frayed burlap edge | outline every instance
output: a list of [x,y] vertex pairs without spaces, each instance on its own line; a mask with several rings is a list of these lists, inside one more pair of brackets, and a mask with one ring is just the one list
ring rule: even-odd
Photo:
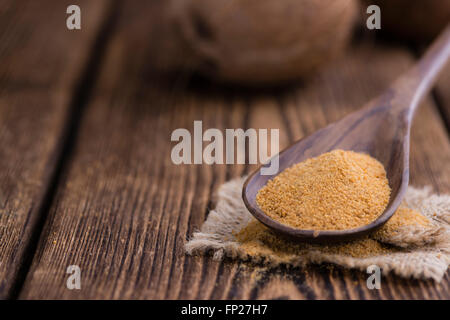
[[194,233],[191,239],[186,243],[185,248],[187,254],[203,254],[212,253],[214,259],[220,260],[226,257],[245,260],[270,266],[285,264],[293,266],[302,266],[312,263],[332,263],[347,268],[352,268],[364,271],[371,265],[378,265],[384,274],[391,272],[403,277],[413,277],[419,279],[433,279],[437,281],[441,281],[450,263],[450,233],[449,229],[450,215],[450,195],[433,195],[430,188],[417,189],[409,186],[405,199],[405,204],[412,209],[418,210],[432,221],[433,227],[427,230],[419,230],[412,228],[406,228],[399,230],[396,234],[386,238],[376,239],[381,242],[393,244],[404,248],[397,252],[364,258],[357,258],[345,255],[324,253],[316,249],[306,251],[298,255],[292,255],[283,260],[275,259],[271,254],[262,254],[258,256],[250,256],[241,248],[234,235],[254,219],[245,206],[241,197],[241,192],[244,178],[238,178],[223,184],[218,191],[216,208],[210,212],[200,231]]

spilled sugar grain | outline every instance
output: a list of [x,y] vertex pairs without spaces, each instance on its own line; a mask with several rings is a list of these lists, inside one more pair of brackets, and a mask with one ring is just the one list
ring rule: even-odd
[[346,255],[360,258],[389,253],[389,249],[384,245],[375,240],[367,238],[337,245],[324,245],[300,243],[281,237],[257,221],[251,221],[246,227],[236,234],[236,239],[239,243],[242,250],[249,256],[253,258],[268,258],[272,261],[279,263],[288,263],[291,258],[300,256],[307,253],[312,250],[319,250],[325,253]]
[[390,190],[385,170],[382,164],[368,155],[351,151],[335,150],[297,164],[285,170],[271,180],[258,192],[256,200],[260,208],[271,218],[289,226],[300,229],[319,230],[342,230],[354,228],[366,225],[375,220],[384,210],[389,202]]
[[372,238],[382,242],[387,243],[404,248],[413,246],[417,247],[421,247],[438,242],[446,242],[448,237],[447,233],[443,227],[438,225],[428,218],[418,212],[405,207],[400,207],[397,211],[384,226],[372,234]]
[[430,220],[421,214],[414,210],[410,209],[406,207],[400,207],[393,216],[389,219],[385,225],[373,234],[377,237],[388,237],[392,236],[396,233],[400,232],[404,227],[421,227],[425,229],[431,226]]
[[[355,258],[364,258],[388,254],[398,252],[402,249],[378,241],[370,236],[362,239],[334,245],[299,243],[280,236],[256,220],[253,220],[245,227],[234,235],[243,252],[254,261],[262,261],[269,260],[274,264],[288,263],[292,260],[316,250],[322,253],[349,256]],[[405,227],[412,227],[420,229],[425,229],[432,226],[430,220],[418,212],[402,206],[385,225],[375,232],[375,235],[380,235],[388,239],[396,233],[400,231]]]

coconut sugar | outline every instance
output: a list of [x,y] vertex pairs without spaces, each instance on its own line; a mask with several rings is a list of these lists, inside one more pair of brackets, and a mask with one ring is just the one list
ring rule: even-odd
[[249,223],[248,225],[235,235],[237,240],[240,244],[241,249],[249,256],[256,258],[259,256],[264,257],[268,257],[272,260],[287,263],[290,257],[297,257],[312,250],[316,249],[326,253],[345,255],[360,258],[389,253],[389,248],[377,241],[369,238],[365,238],[346,243],[325,245],[323,244],[311,244],[293,241],[286,238],[281,237],[258,221],[255,220]]
[[400,207],[395,213],[383,226],[383,227],[376,231],[374,234],[376,238],[390,237],[396,233],[401,232],[402,228],[409,227],[422,227],[424,230],[432,226],[430,220],[418,212],[409,208],[405,207]]
[[248,269],[258,268],[265,277],[279,271],[284,273],[285,268],[289,269],[314,264],[328,267],[330,263],[344,268],[360,270],[365,273],[369,265],[379,265],[384,275],[391,273],[407,278],[443,280],[450,261],[449,247],[450,243],[450,195],[442,195],[432,194],[429,188],[418,189],[411,186],[407,189],[403,203],[387,223],[364,238],[344,243],[325,243],[317,244],[301,243],[296,239],[285,237],[268,228],[255,219],[247,209],[241,197],[243,187],[246,177],[241,177],[227,182],[220,187],[217,194],[216,207],[210,211],[206,220],[199,231],[195,232],[185,246],[186,253],[192,255],[203,254],[212,256],[214,260],[235,259],[248,262]]
[[391,192],[384,167],[380,162],[368,155],[351,151],[334,150],[290,167],[268,182],[258,193],[256,199],[259,206],[266,215],[279,222],[295,228],[309,230],[342,230],[356,228],[370,223],[383,213],[388,203]]
[[378,241],[376,238],[383,236],[388,239],[405,227],[413,227],[417,230],[425,230],[432,227],[430,220],[418,212],[409,208],[403,206],[398,209],[389,221],[385,224],[371,236],[347,242],[335,244],[310,244],[293,241],[288,238],[281,237],[258,221],[254,220],[235,234],[236,241],[240,244],[240,248],[249,256],[254,258],[261,257],[268,257],[273,261],[280,263],[288,263],[291,257],[297,257],[315,250],[320,250],[321,253],[348,256],[356,258],[365,258],[397,252],[401,249],[394,246]]

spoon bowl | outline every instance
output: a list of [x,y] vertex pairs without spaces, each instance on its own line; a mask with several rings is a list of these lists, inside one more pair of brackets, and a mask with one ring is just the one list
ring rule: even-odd
[[247,178],[243,188],[243,199],[246,206],[255,217],[269,227],[276,230],[299,239],[310,241],[316,241],[349,240],[364,235],[385,223],[393,214],[398,207],[408,184],[409,174],[409,134],[407,126],[399,127],[392,127],[393,116],[390,112],[389,100],[385,101],[376,106],[363,109],[317,131],[311,135],[302,139],[280,152],[279,156],[279,172],[307,159],[316,157],[322,154],[336,149],[349,150],[368,154],[378,160],[384,165],[391,190],[391,197],[386,209],[383,214],[370,224],[356,228],[347,230],[320,231],[316,230],[303,230],[290,227],[274,220],[265,214],[256,203],[256,196],[258,191],[277,175],[262,175],[261,170],[257,170]]
[[[270,228],[282,234],[307,242],[333,242],[351,240],[365,235],[376,230],[389,220],[398,208],[405,194],[409,180],[409,151],[411,123],[416,109],[422,99],[427,93],[450,57],[450,25],[443,32],[418,63],[389,87],[383,94],[367,103],[365,107],[324,128],[296,142],[278,154],[279,168],[278,173],[271,175],[262,175],[260,168],[270,166],[270,162],[262,166],[250,175],[244,184],[242,194],[244,203],[253,216]],[[357,228],[345,230],[301,230],[283,224],[272,219],[261,210],[256,201],[257,192],[279,173],[295,164],[336,149],[349,150],[367,154],[378,160],[384,165],[391,190],[390,200],[384,212],[375,220],[369,224]]]

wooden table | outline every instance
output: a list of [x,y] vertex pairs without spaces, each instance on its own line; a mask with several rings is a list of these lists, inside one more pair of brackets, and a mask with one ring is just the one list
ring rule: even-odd
[[[381,290],[367,290],[366,275],[360,272],[317,266],[293,270],[275,269],[255,278],[256,269],[246,264],[231,261],[217,262],[208,257],[189,257],[184,254],[183,245],[194,230],[200,227],[211,207],[213,193],[225,181],[249,172],[251,167],[243,165],[173,165],[170,156],[171,148],[170,133],[177,128],[192,128],[194,120],[202,120],[204,128],[279,128],[281,147],[351,112],[379,93],[417,58],[408,47],[381,43],[369,37],[356,41],[346,56],[309,81],[280,90],[249,90],[226,88],[183,77],[167,80],[155,74],[149,66],[158,32],[155,15],[161,1],[137,1],[77,0],[82,10],[82,31],[70,31],[65,27],[66,9],[70,1],[0,0],[0,298],[44,299],[179,299],[265,298],[316,299],[450,299],[449,275],[439,284],[429,281],[406,280],[393,276],[383,277]],[[413,128],[411,149],[411,184],[418,186],[429,185],[438,193],[450,193],[450,67],[436,88],[419,110]],[[66,286],[68,265],[80,265],[82,290],[69,290]]]

